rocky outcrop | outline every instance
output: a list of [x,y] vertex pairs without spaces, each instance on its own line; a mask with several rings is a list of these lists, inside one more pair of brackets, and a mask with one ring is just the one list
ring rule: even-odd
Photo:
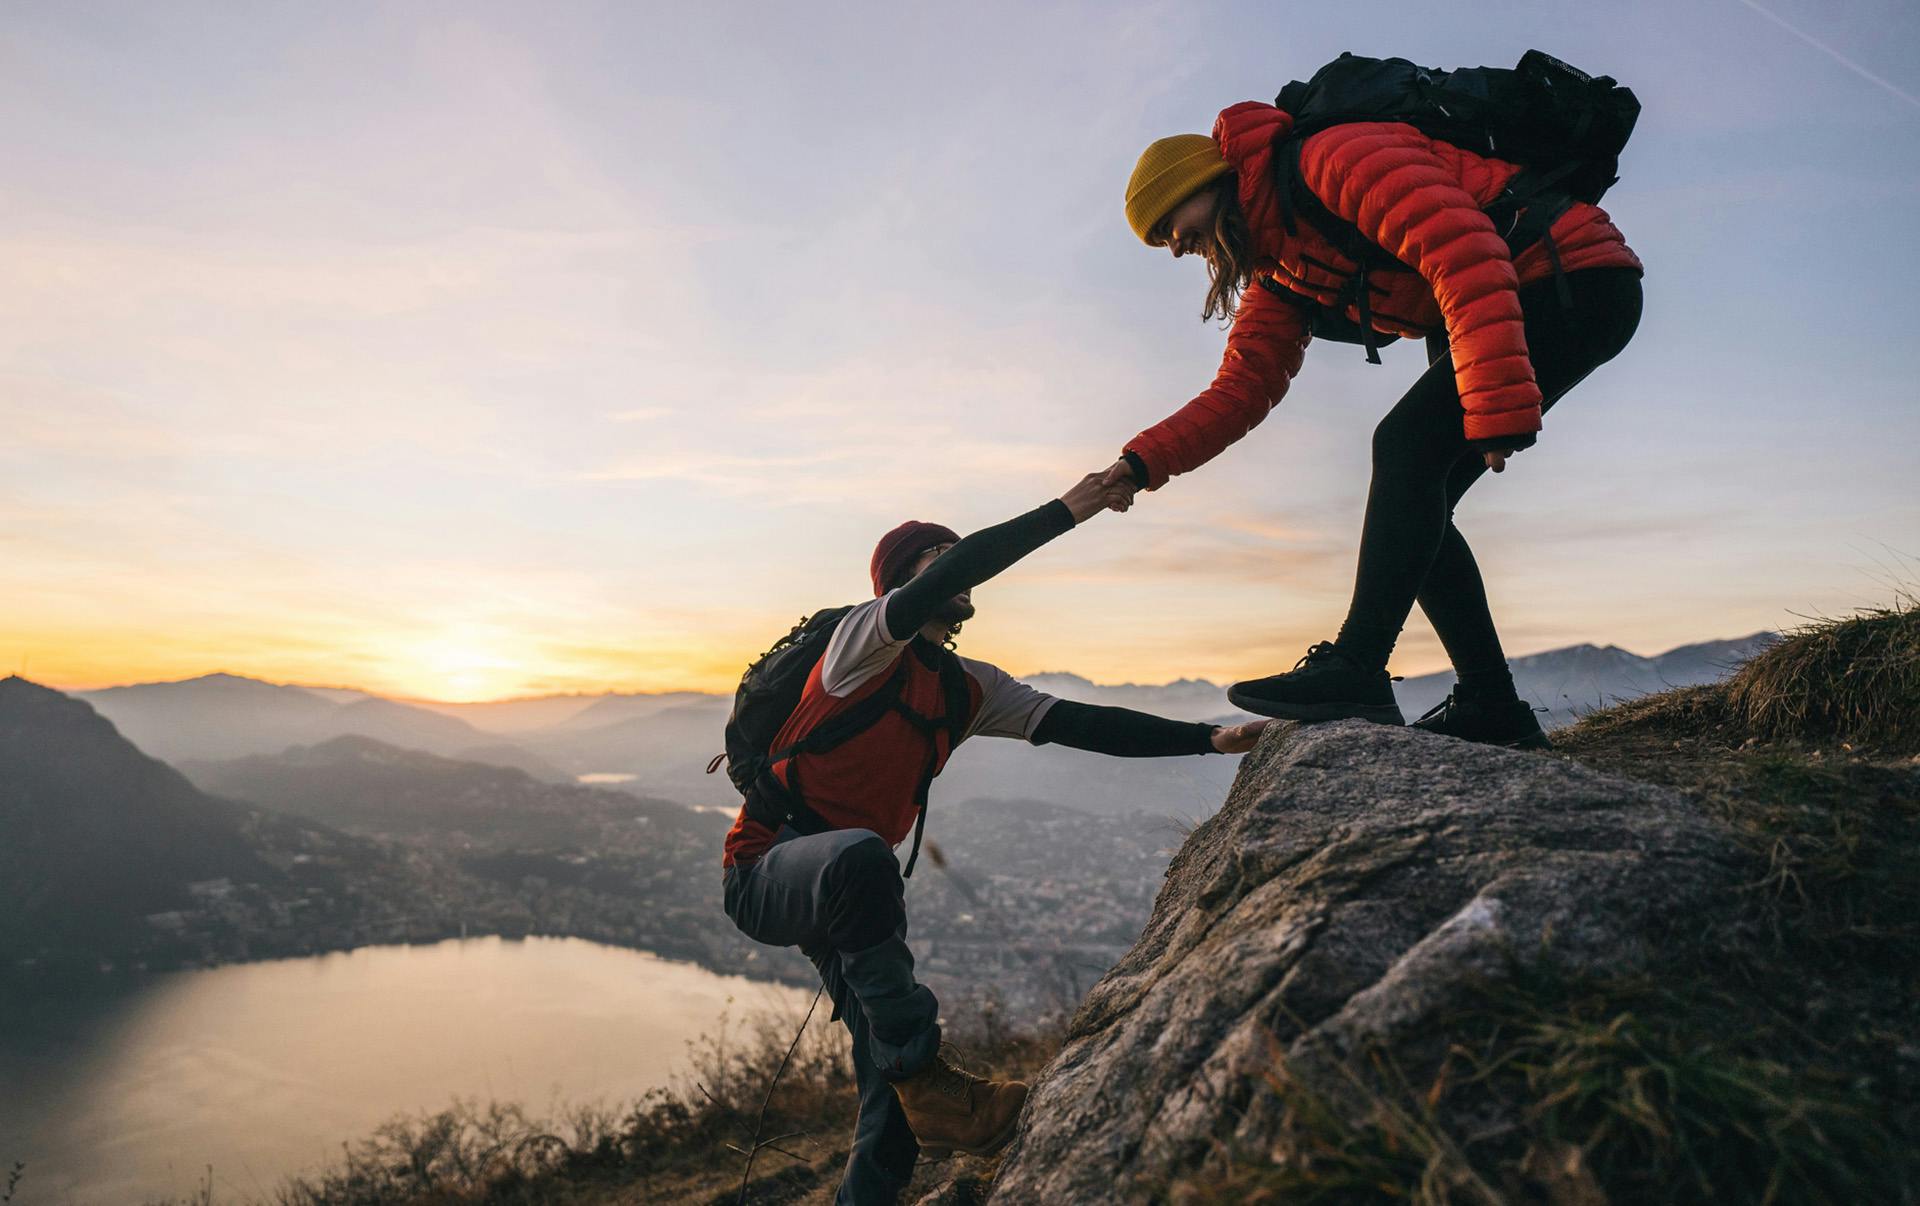
[[1735,886],[1752,875],[1730,838],[1673,793],[1546,757],[1472,746],[1407,729],[1341,722],[1314,726],[1274,726],[1244,763],[1225,807],[1192,833],[1170,868],[1149,923],[1133,950],[1098,983],[1073,1019],[1063,1050],[1036,1084],[1019,1133],[1002,1162],[991,1200],[998,1203],[1153,1201],[1174,1181],[1226,1150],[1264,1150],[1279,1126],[1270,1085],[1278,1071],[1341,1102],[1348,1056],[1382,1050],[1404,1066],[1432,1061],[1447,1043],[1446,1018],[1472,993],[1544,962],[1575,970],[1631,971],[1670,943],[1707,940],[1730,921]]

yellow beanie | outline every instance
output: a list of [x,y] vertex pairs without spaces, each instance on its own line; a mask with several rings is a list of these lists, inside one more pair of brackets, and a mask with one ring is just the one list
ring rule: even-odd
[[1231,170],[1212,137],[1200,134],[1180,134],[1154,141],[1141,155],[1129,181],[1125,206],[1127,222],[1144,243],[1157,223],[1200,188]]

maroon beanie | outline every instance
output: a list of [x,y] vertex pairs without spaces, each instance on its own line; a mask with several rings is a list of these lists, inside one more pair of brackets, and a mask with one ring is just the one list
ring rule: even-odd
[[882,595],[903,569],[927,550],[942,544],[957,543],[960,538],[954,531],[942,525],[915,520],[903,523],[881,538],[873,553],[870,566],[875,595]]

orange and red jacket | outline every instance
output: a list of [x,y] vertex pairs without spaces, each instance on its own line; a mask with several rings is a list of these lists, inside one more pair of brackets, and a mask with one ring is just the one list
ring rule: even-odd
[[[1369,275],[1372,327],[1385,333],[1420,338],[1444,329],[1450,342],[1468,441],[1523,436],[1541,429],[1541,397],[1526,346],[1518,288],[1553,274],[1544,238],[1514,258],[1482,208],[1495,200],[1520,167],[1433,139],[1403,122],[1337,124],[1308,137],[1301,146],[1300,179],[1328,209],[1415,272],[1377,270]],[[1309,343],[1307,312],[1256,282],[1244,291],[1218,374],[1209,388],[1162,422],[1140,433],[1126,446],[1148,469],[1150,490],[1210,460],[1260,422],[1284,395]],[[1335,307],[1356,265],[1302,218],[1291,235],[1283,225],[1274,170],[1275,143],[1291,129],[1292,117],[1272,105],[1245,101],[1221,112],[1212,134],[1237,176],[1239,200],[1247,220],[1256,274],[1324,306]],[[1643,267],[1603,209],[1578,201],[1554,222],[1551,233],[1565,271],[1599,267]],[[1357,307],[1348,305],[1345,315],[1358,323]]]

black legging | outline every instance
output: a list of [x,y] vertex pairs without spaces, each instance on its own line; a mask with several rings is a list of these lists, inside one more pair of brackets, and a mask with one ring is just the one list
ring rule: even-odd
[[[1450,351],[1439,356],[1378,426],[1373,436],[1373,467],[1353,598],[1339,644],[1368,664],[1383,667],[1416,598],[1464,682],[1474,672],[1505,674],[1505,658],[1491,617],[1481,576],[1465,539],[1453,523],[1453,509],[1465,492],[1487,471],[1482,452],[1466,439]],[[1563,278],[1573,304],[1564,307],[1552,279],[1520,289],[1527,345],[1546,409],[1629,343],[1641,316],[1642,292],[1638,271],[1626,267],[1574,271]]]

